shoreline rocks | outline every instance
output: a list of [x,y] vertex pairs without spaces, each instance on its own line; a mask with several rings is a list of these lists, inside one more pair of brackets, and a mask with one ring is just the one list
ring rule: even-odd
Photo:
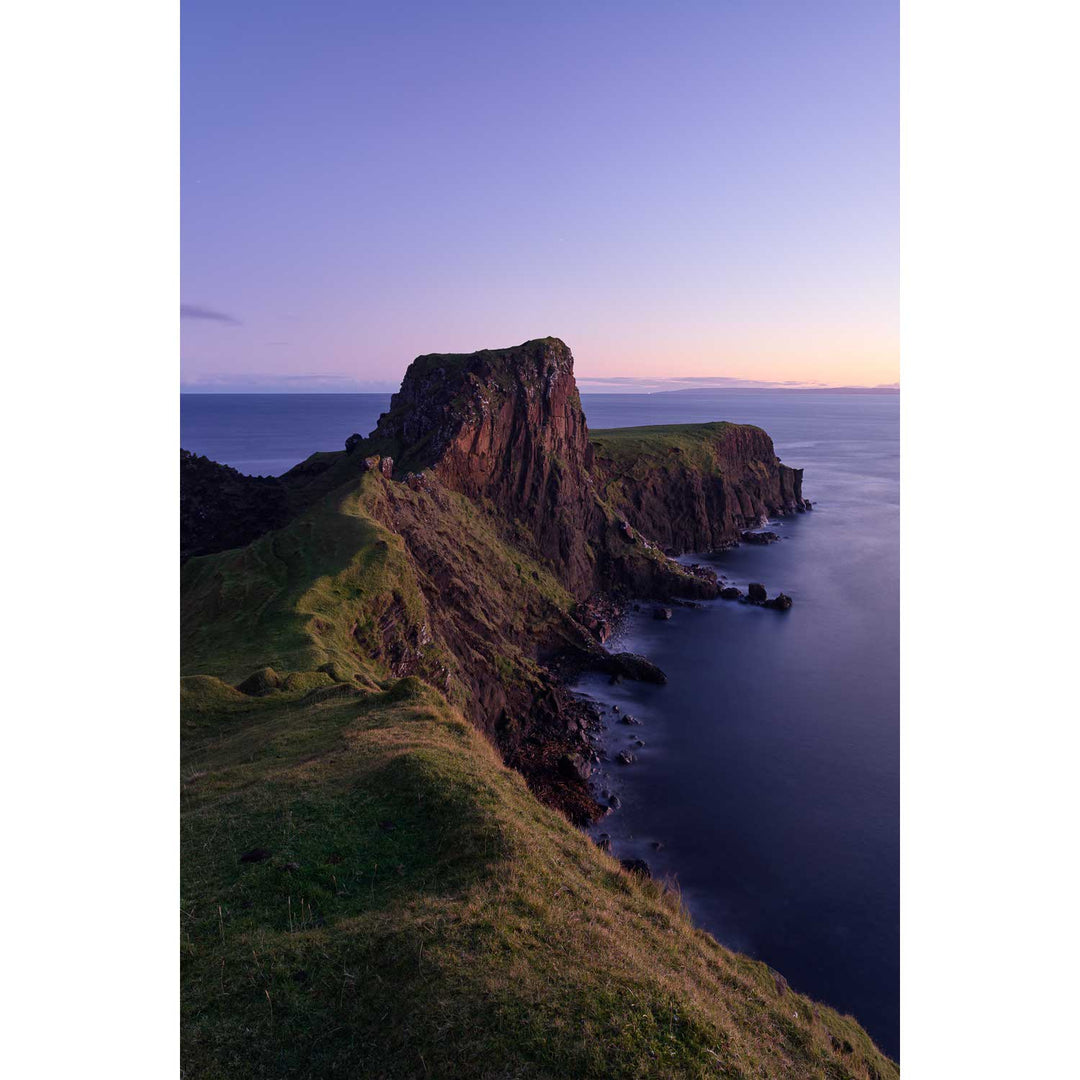
[[763,606],[774,610],[787,611],[792,607],[793,602],[791,597],[781,592],[775,597],[765,602]]
[[745,531],[740,535],[743,542],[754,545],[767,545],[771,543],[778,542],[780,538],[775,532],[768,531],[760,532]]
[[627,652],[606,655],[599,663],[600,670],[617,678],[625,678],[662,685],[667,684],[667,676],[658,666],[643,656]]

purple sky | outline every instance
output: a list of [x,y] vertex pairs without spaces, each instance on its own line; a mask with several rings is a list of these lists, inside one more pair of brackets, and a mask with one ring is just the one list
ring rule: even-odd
[[415,354],[505,346],[550,333],[569,342],[584,378],[680,376],[873,385],[898,380],[898,6],[895,0],[706,0],[690,2],[364,2],[357,0],[184,0],[182,7],[182,377],[186,389],[380,389],[394,386]]

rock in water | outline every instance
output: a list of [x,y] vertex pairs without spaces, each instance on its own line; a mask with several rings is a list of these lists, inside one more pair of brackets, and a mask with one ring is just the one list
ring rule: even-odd
[[605,656],[600,665],[602,671],[615,677],[623,677],[639,681],[661,684],[667,683],[667,677],[661,669],[645,657],[627,652]]
[[781,592],[775,597],[765,602],[764,606],[775,610],[786,611],[790,609],[793,603],[792,598]]
[[759,583],[750,583],[748,586],[748,596],[751,601],[755,603],[764,603],[767,598],[767,593],[765,587]]
[[671,620],[673,613],[671,608],[663,607],[655,607],[652,614],[655,620]]

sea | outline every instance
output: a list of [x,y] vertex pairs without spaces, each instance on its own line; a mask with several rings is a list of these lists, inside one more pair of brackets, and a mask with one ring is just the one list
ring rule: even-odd
[[[582,394],[583,408],[591,428],[722,420],[755,424],[768,431],[783,462],[805,469],[803,490],[814,510],[771,522],[779,542],[692,556],[743,589],[753,581],[794,598],[790,612],[780,612],[719,600],[694,608],[674,606],[671,620],[657,620],[649,603],[630,615],[608,647],[646,654],[668,674],[666,686],[610,682],[590,675],[576,687],[604,710],[606,760],[597,782],[621,804],[592,831],[608,835],[614,855],[648,861],[654,875],[669,878],[697,922],[724,944],[770,964],[797,990],[858,1018],[888,1055],[899,1059],[899,395],[821,391],[729,389],[647,394]],[[181,399],[182,446],[250,474],[279,475],[314,451],[340,449],[350,433],[369,433],[390,395],[183,395]],[[614,763],[622,748],[634,750],[633,765]],[[642,722],[635,727],[618,722],[628,712]]]

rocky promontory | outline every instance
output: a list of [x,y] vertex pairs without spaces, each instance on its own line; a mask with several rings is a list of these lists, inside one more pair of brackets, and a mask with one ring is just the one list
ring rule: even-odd
[[[207,535],[238,546],[266,529],[275,560],[294,542],[300,559],[310,558],[311,516],[345,498],[382,533],[362,561],[394,567],[384,587],[341,612],[349,628],[344,640],[323,614],[297,628],[294,643],[307,642],[320,667],[343,674],[375,668],[395,677],[420,676],[457,703],[540,795],[582,822],[602,812],[581,776],[558,766],[561,759],[594,753],[589,742],[590,715],[563,687],[563,674],[589,666],[620,677],[663,681],[663,673],[641,657],[610,656],[603,646],[621,604],[631,597],[663,601],[720,596],[721,586],[711,569],[679,564],[670,553],[728,547],[767,517],[803,510],[802,471],[780,463],[767,433],[755,427],[722,423],[589,431],[576,387],[571,350],[560,339],[543,338],[512,348],[465,354],[429,354],[414,360],[371,436],[352,435],[342,452],[316,454],[276,481],[245,478],[221,466],[222,498],[212,499],[200,464],[198,504],[214,507],[213,532],[196,530],[184,551],[205,553]],[[217,586],[211,600],[216,613],[232,602]],[[230,528],[223,506],[238,507],[236,528]],[[343,549],[337,560],[355,561],[362,552]],[[184,458],[185,493],[194,466]]]
[[[586,666],[618,679],[666,680],[649,658],[604,648],[623,608],[645,600],[663,617],[677,605],[721,594],[715,573],[675,561],[673,553],[726,547],[769,516],[805,509],[800,471],[782,465],[760,429],[720,424],[589,432],[578,397],[569,348],[550,337],[509,349],[418,357],[376,428],[267,482],[182,454],[182,1062],[191,1076],[760,1076],[889,1080],[898,1074],[856,1022],[781,986],[764,965],[731,952],[692,925],[679,900],[640,860],[621,863],[577,828],[618,807],[618,796],[593,792],[600,711],[566,691],[565,676]],[[780,606],[756,588],[746,603]],[[637,769],[637,739],[622,762]]]

